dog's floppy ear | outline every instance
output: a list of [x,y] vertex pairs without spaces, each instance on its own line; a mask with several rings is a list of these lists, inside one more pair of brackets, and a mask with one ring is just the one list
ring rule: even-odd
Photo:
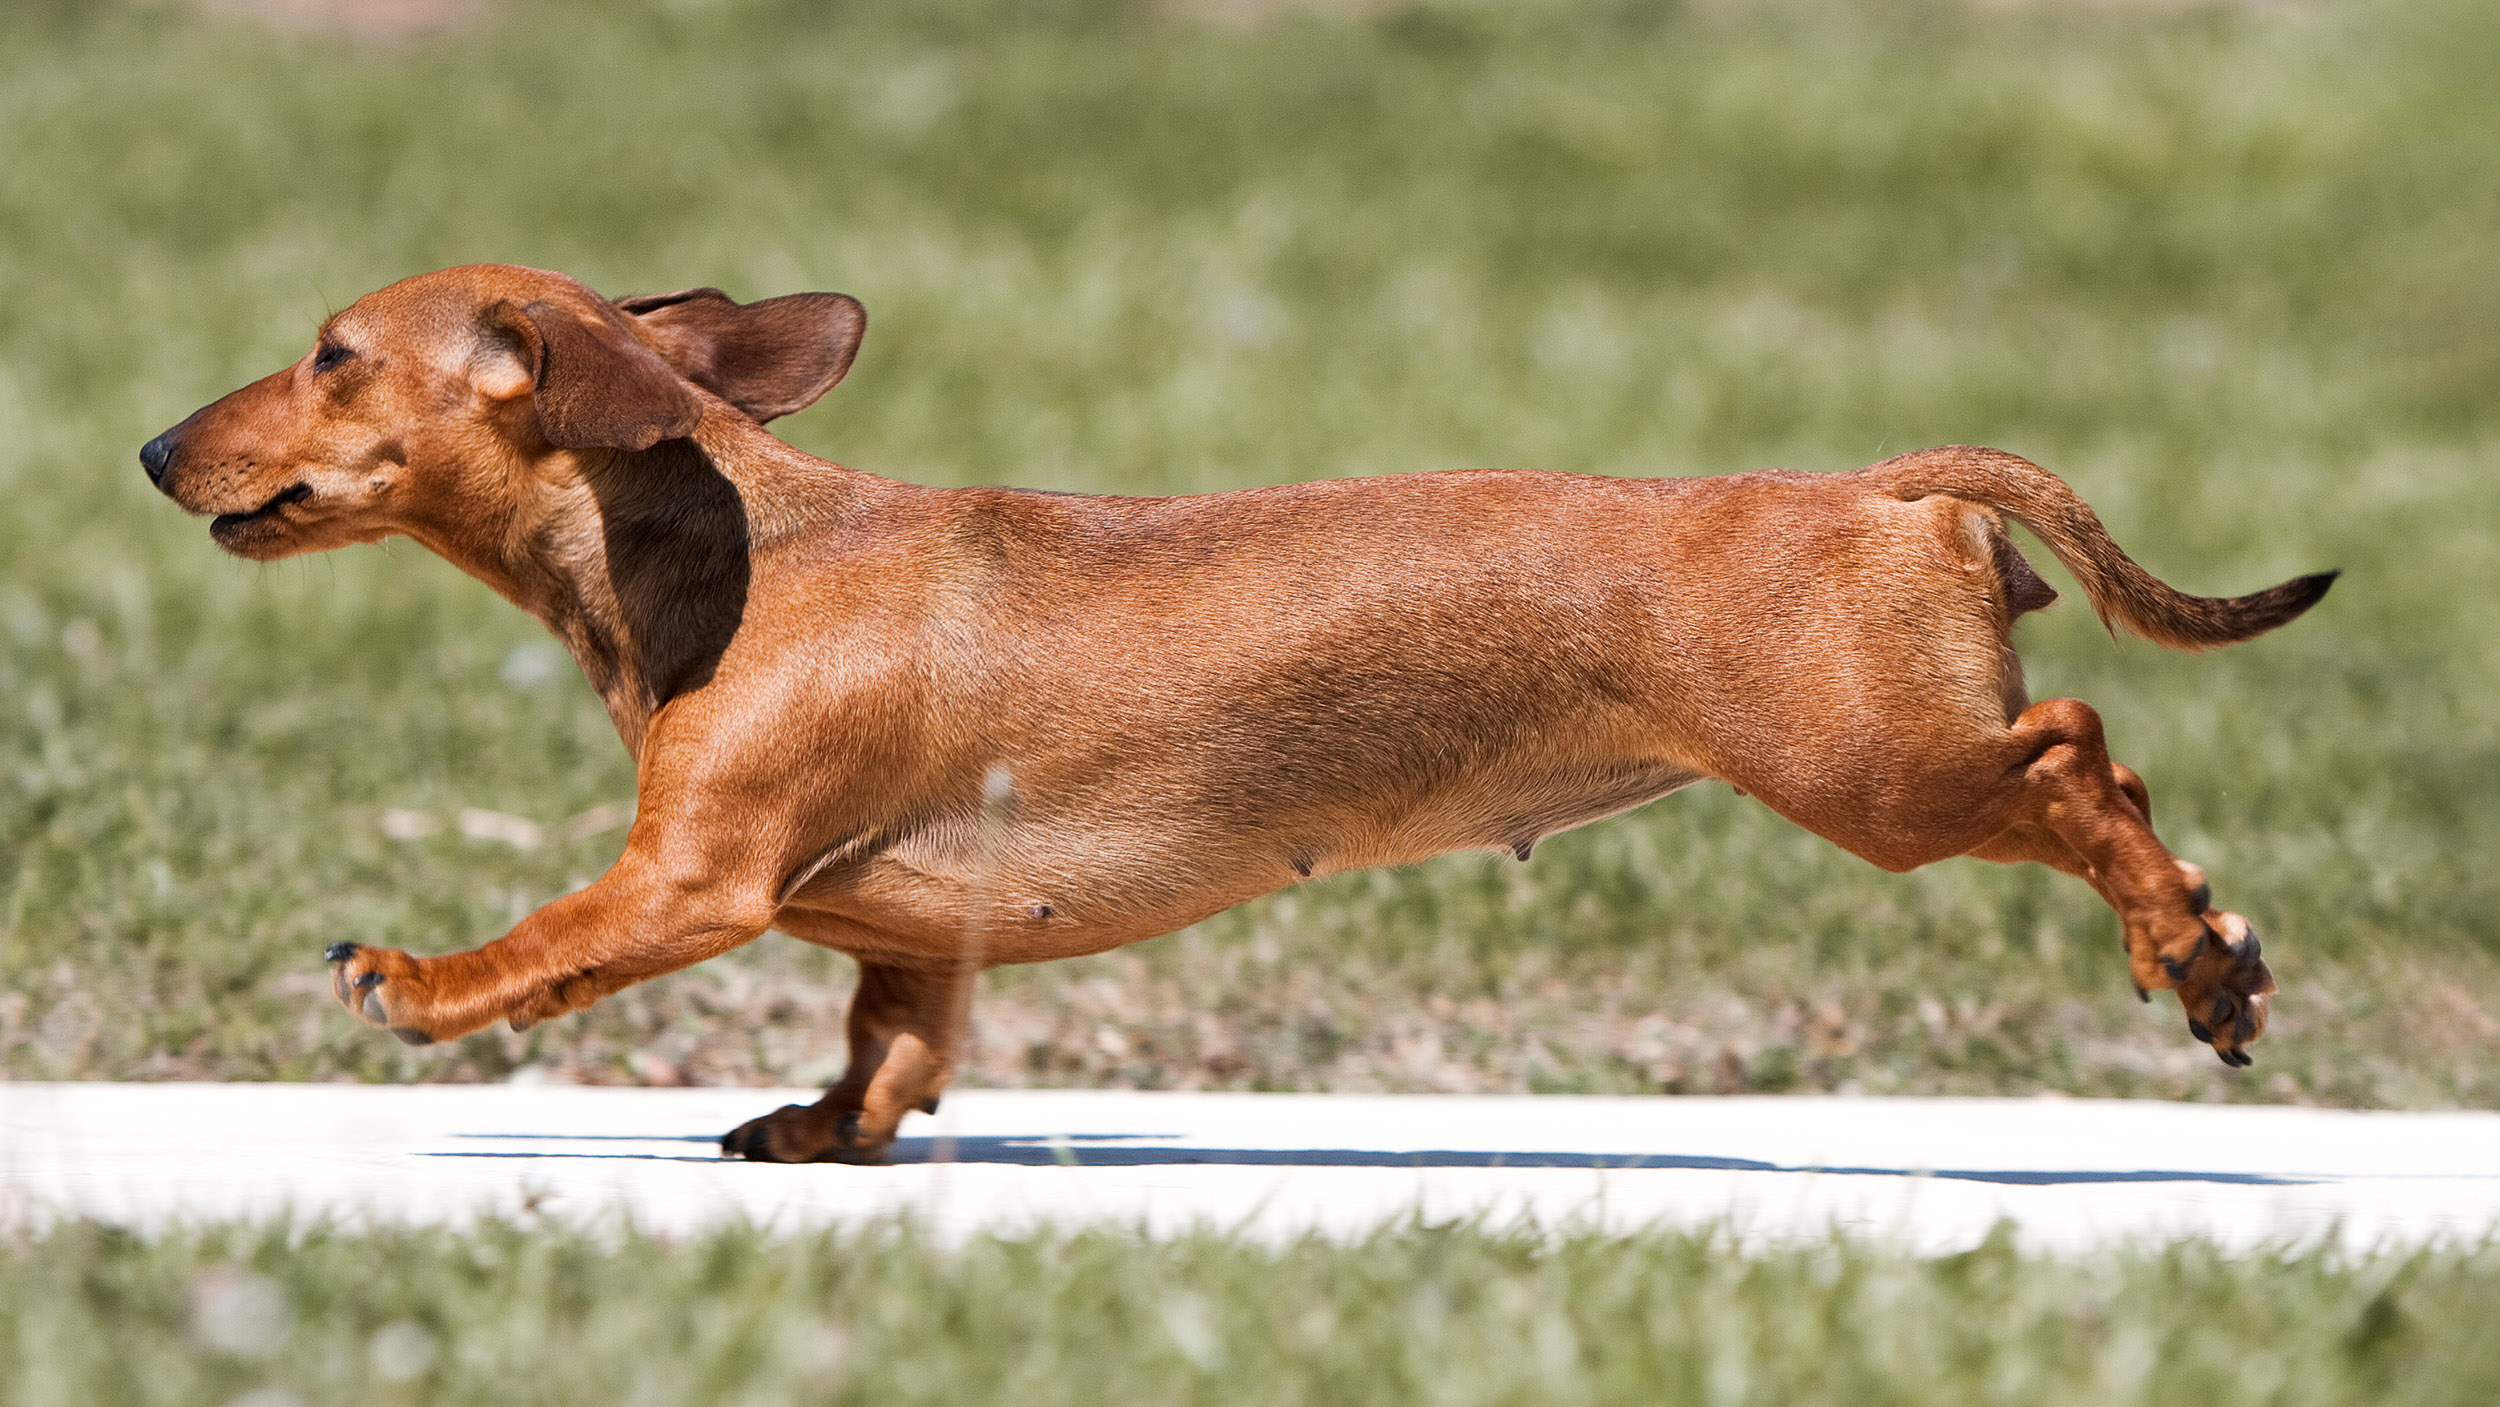
[[803,410],[832,388],[848,371],[864,334],[866,315],[859,301],[837,293],[801,293],[740,305],[715,287],[620,299],[615,306],[635,317],[679,374],[722,397],[760,423]]
[[488,327],[518,355],[545,439],[561,449],[647,449],[660,441],[691,434],[701,418],[701,400],[668,364],[621,326],[603,318],[589,319],[542,300],[519,305],[506,300],[487,310]]

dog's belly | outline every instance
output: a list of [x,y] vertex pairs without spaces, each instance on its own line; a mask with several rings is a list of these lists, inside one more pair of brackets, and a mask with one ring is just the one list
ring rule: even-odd
[[984,835],[976,826],[938,824],[872,849],[860,848],[824,867],[789,896],[778,928],[861,958],[907,966],[975,962],[986,967],[1097,953],[1178,930],[1250,899],[1332,873],[1412,863],[1459,851],[1504,851],[1523,859],[1542,838],[1623,812],[1703,779],[1697,772],[1657,760],[1627,760],[1609,763],[1503,769],[1507,774],[1465,778],[1417,799],[1360,797],[1286,807],[1267,817],[1173,813],[1158,817],[1124,805],[1099,816],[1040,811]]

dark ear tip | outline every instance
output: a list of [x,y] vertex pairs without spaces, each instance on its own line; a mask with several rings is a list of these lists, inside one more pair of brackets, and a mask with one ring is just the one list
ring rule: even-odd
[[713,300],[735,307],[735,302],[721,289],[709,285],[654,295],[632,295],[614,300],[614,305],[622,311],[639,315],[683,303],[706,300]]
[[723,399],[759,424],[805,409],[833,388],[848,373],[866,331],[866,309],[856,297],[832,291],[798,292],[740,305],[712,287],[616,300],[619,313],[637,319],[637,330],[679,377]]
[[848,342],[854,351],[868,320],[864,304],[857,297],[837,292],[806,292],[769,299],[747,306],[759,310],[775,304],[784,309],[804,309],[822,321],[837,342]]

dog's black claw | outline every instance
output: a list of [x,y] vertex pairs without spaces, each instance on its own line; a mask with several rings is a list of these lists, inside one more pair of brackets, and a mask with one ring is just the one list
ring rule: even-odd
[[2139,985],[2134,985],[2133,990],[2140,1003],[2150,1003],[2150,991]]
[[2210,883],[2199,884],[2191,893],[2190,899],[2193,912],[2201,914],[2212,909]]
[[2192,1036],[2200,1042],[2211,1044],[2214,1038],[2214,1033],[2206,1024],[2191,1017],[2188,1022],[2188,1028]]
[[382,974],[378,972],[368,972],[355,979],[352,985],[355,990],[363,991],[379,985],[384,979]]
[[2167,975],[2176,983],[2186,980],[2188,969],[2185,963],[2164,957],[2159,960]]
[[390,1033],[406,1044],[413,1046],[426,1046],[434,1043],[434,1038],[422,1030],[410,1027],[389,1027]]
[[2253,1064],[2253,1057],[2243,1050],[2218,1050],[2218,1054],[2225,1065],[2234,1068],[2245,1068]]
[[2251,929],[2240,948],[2235,953],[2236,966],[2242,971],[2246,971],[2254,967],[2262,959],[2262,944],[2257,934]]
[[531,1029],[535,1023],[517,1017],[509,1019],[509,1027],[515,1033],[525,1033]]
[[931,1095],[917,1106],[923,1114],[934,1115],[938,1113],[940,1106],[940,1095]]
[[339,963],[349,960],[360,951],[360,945],[353,942],[338,942],[330,945],[324,950],[323,957],[324,961],[330,963]]

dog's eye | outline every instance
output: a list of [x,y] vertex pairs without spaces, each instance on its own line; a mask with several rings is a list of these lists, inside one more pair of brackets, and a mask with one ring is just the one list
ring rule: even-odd
[[324,342],[317,350],[313,365],[316,374],[328,371],[354,355],[353,351],[337,343]]

